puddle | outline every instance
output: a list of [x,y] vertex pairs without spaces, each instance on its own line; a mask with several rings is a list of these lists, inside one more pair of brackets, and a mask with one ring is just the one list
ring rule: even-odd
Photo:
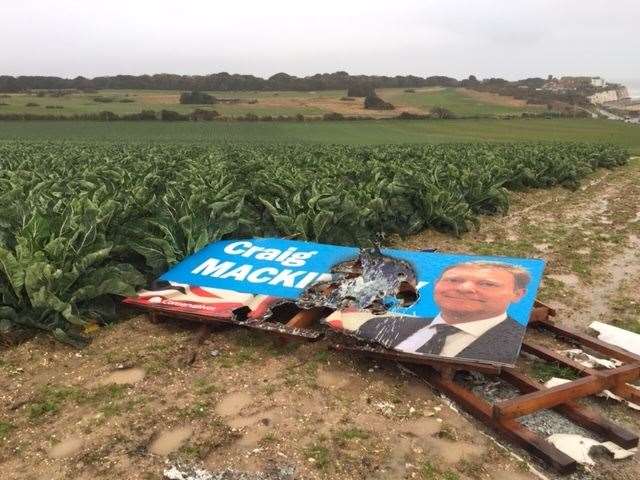
[[193,428],[189,426],[185,426],[169,430],[162,431],[152,443],[149,447],[149,452],[158,455],[165,456],[177,450],[190,438],[193,433]]
[[83,445],[82,439],[73,437],[64,440],[61,442],[53,446],[49,451],[49,457],[56,459],[68,457],[72,456],[79,452]]
[[471,443],[458,441],[454,442],[434,438],[430,438],[425,441],[425,446],[430,450],[431,450],[447,464],[454,464],[463,459],[469,459],[475,456],[479,456],[484,453],[485,449],[482,447]]
[[134,384],[144,379],[146,373],[144,369],[140,368],[126,368],[128,369],[117,370],[108,374],[105,378],[101,379],[98,383],[102,385],[113,384]]
[[253,401],[253,397],[247,393],[243,392],[235,392],[224,397],[218,404],[215,409],[215,412],[219,415],[225,417],[237,415],[243,408],[247,406]]
[[363,379],[356,375],[338,370],[331,370],[322,368],[318,370],[316,381],[319,386],[331,390],[341,390],[342,393],[354,396],[359,396],[366,388]]
[[434,418],[430,418],[423,418],[413,421],[408,422],[400,427],[401,432],[406,433],[412,436],[420,438],[429,437],[440,431],[442,424]]
[[248,416],[241,416],[231,419],[227,423],[230,427],[236,429],[240,429],[245,427],[256,426],[267,426],[271,425],[275,422],[276,418],[272,409],[268,411],[263,411],[257,414]]

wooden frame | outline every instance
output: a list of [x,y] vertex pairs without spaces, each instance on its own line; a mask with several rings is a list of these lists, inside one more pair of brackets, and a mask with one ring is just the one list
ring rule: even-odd
[[[472,362],[448,363],[444,365],[438,360],[426,358],[417,363],[405,354],[389,351],[381,352],[374,348],[351,347],[332,347],[380,359],[390,359],[405,363],[428,365],[417,370],[433,386],[447,395],[478,420],[504,435],[508,440],[544,461],[560,473],[571,473],[577,469],[576,462],[544,439],[517,421],[518,417],[551,408],[578,425],[626,449],[637,447],[639,442],[638,435],[612,422],[593,410],[580,405],[574,400],[609,389],[631,401],[637,400],[640,392],[626,383],[640,378],[640,357],[594,338],[553,324],[548,319],[556,312],[537,301],[528,327],[545,329],[574,343],[627,363],[615,369],[599,370],[588,368],[553,351],[524,340],[522,351],[536,356],[544,360],[562,364],[579,372],[584,377],[556,387],[548,388],[514,368],[497,366],[497,371],[481,371],[479,365]],[[498,378],[519,389],[522,395],[492,405],[452,379],[454,370],[478,371]]]

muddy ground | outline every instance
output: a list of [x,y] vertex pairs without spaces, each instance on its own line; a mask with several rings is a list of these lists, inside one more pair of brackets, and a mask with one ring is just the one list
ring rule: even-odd
[[[74,350],[42,336],[2,352],[0,359],[0,467],[2,479],[161,479],[168,465],[198,465],[217,473],[227,468],[261,475],[245,476],[229,473],[215,478],[330,479],[536,479],[532,466],[552,479],[557,476],[516,448],[510,449],[525,460],[518,460],[493,440],[481,424],[450,409],[448,402],[418,379],[390,363],[381,363],[327,351],[324,343],[284,345],[248,331],[231,329],[216,330],[199,345],[193,345],[199,327],[179,322],[152,323],[139,315],[94,333],[94,342],[84,350]],[[596,172],[575,192],[560,188],[511,194],[512,209],[505,217],[483,217],[480,228],[458,239],[430,231],[405,240],[397,240],[394,246],[413,249],[436,248],[446,251],[535,256],[548,260],[541,298],[559,309],[557,321],[584,331],[593,319],[638,329],[640,303],[640,158],[624,168]],[[602,456],[596,468],[573,475],[574,479],[637,479],[640,472],[637,458],[615,463]],[[600,399],[584,400],[624,426],[640,432],[640,413]],[[572,429],[549,416],[532,425],[540,431]],[[554,373],[528,361],[521,366],[542,380]]]

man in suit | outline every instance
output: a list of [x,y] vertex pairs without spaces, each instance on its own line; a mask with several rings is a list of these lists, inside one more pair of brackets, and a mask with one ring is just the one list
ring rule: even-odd
[[526,270],[509,264],[489,262],[470,262],[453,265],[446,268],[434,285],[434,300],[441,312],[434,318],[381,315],[366,321],[354,333],[359,337],[375,341],[387,347],[406,352],[513,364],[517,357],[524,333],[525,327],[508,316],[506,311],[510,304],[517,302],[524,296],[530,277]]

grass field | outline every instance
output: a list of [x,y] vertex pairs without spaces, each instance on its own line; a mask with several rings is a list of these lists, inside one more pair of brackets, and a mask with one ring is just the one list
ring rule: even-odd
[[395,105],[404,105],[413,107],[426,112],[435,107],[445,107],[459,116],[519,114],[525,112],[537,112],[544,111],[547,107],[535,105],[526,105],[525,101],[520,101],[506,97],[470,91],[458,88],[431,88],[429,89],[415,89],[415,92],[409,92],[404,89],[382,89],[377,92],[381,97]]
[[634,153],[640,153],[640,126],[605,120],[579,119],[536,119],[494,120],[484,119],[480,120],[439,120],[411,121],[389,120],[340,122],[126,122],[0,122],[0,140],[20,139],[35,140],[98,141],[190,143],[217,143],[226,141],[257,142],[308,142],[354,144],[474,142],[552,141],[609,142],[629,148]]
[[[140,112],[144,110],[158,110],[167,109],[187,114],[197,108],[214,109],[222,115],[234,117],[248,114],[277,116],[282,115],[294,116],[300,114],[307,116],[321,116],[325,113],[336,112],[347,115],[383,117],[395,116],[404,111],[415,113],[427,113],[435,106],[444,106],[459,116],[478,115],[499,115],[541,111],[544,107],[526,105],[509,97],[484,95],[462,89],[446,88],[422,88],[410,94],[401,88],[378,89],[379,96],[397,106],[394,111],[379,111],[365,110],[362,97],[348,101],[341,100],[347,93],[343,90],[336,90],[312,92],[294,92],[290,91],[272,92],[239,91],[225,92],[207,92],[218,98],[241,99],[240,103],[207,105],[181,105],[179,101],[180,91],[154,90],[104,90],[97,93],[75,93],[55,98],[46,93],[41,97],[36,94],[13,94],[0,97],[0,113],[9,114],[19,113],[68,115],[94,113],[107,110],[120,115]],[[95,101],[96,98],[108,101]]]

